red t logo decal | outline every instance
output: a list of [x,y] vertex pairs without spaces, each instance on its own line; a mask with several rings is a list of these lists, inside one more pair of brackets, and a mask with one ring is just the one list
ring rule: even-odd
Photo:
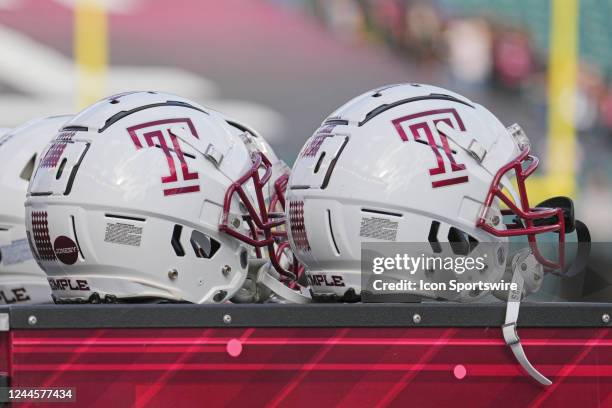
[[[177,128],[182,128],[181,131],[185,131],[195,138],[200,139],[191,120],[187,118],[181,118],[179,119],[171,119],[149,122],[131,127],[127,129],[136,148],[141,150],[144,146],[159,148],[164,154],[166,158],[169,171],[169,175],[161,177],[162,184],[170,184],[163,191],[165,196],[194,192],[200,191],[198,180],[199,176],[197,172],[193,172],[189,170],[188,164],[185,159],[185,155],[180,146],[178,137],[175,133]],[[175,157],[180,165],[180,172],[177,170]]]
[[[468,175],[452,175],[448,178],[448,173],[463,172],[466,168],[465,164],[457,163],[455,159],[453,150],[449,146],[447,136],[437,130],[436,125],[439,122],[443,122],[453,128],[463,132],[466,130],[463,122],[454,108],[427,111],[409,115],[392,120],[392,122],[402,140],[408,143],[409,139],[406,129],[409,129],[412,137],[414,141],[429,145],[436,159],[436,166],[429,169],[429,173],[432,178],[432,187],[435,188],[468,182]],[[451,169],[448,169],[444,159],[446,157]]]

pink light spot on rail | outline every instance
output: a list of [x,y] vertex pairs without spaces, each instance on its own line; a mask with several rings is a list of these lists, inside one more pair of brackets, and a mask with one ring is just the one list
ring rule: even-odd
[[456,365],[453,370],[453,373],[456,378],[460,380],[464,378],[466,376],[467,372],[467,371],[464,365],[458,364],[460,365]]
[[234,339],[229,340],[228,344],[227,342],[226,350],[229,355],[233,357],[238,357],[242,352],[242,342],[239,340],[234,338]]

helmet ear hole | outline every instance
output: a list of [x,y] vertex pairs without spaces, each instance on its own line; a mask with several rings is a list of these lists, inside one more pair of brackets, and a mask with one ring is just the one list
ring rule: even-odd
[[196,257],[209,259],[213,257],[220,248],[221,244],[217,241],[213,239],[199,231],[194,230],[191,235],[190,242],[195,253]]
[[448,234],[448,240],[454,255],[468,255],[475,249],[478,244],[478,240],[473,237],[465,232],[455,227],[450,227]]

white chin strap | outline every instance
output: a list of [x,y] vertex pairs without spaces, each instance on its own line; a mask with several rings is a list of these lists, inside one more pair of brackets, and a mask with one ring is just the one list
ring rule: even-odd
[[512,283],[516,285],[516,290],[509,289],[505,319],[505,323],[502,327],[503,336],[506,344],[510,347],[516,359],[524,370],[534,379],[539,383],[547,386],[553,383],[537,370],[530,362],[527,357],[521,344],[516,330],[519,313],[521,297],[525,282],[520,270],[520,261],[513,269]]
[[257,279],[257,283],[262,285],[268,289],[277,296],[283,300],[289,303],[304,304],[313,301],[310,297],[306,296],[301,293],[286,286],[275,277],[269,273],[270,269],[271,269],[268,264],[259,269]]
[[231,301],[235,303],[293,303],[302,304],[312,302],[310,297],[286,286],[279,280],[280,276],[276,270],[271,266],[270,262],[264,259],[251,259],[249,262],[248,276],[240,290],[235,294]]

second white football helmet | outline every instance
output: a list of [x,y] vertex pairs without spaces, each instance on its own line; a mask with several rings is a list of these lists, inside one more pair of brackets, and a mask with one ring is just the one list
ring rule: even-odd
[[[531,155],[529,141],[518,126],[507,128],[486,109],[462,96],[444,89],[420,84],[400,84],[373,90],[355,98],[330,115],[303,147],[293,167],[288,189],[287,216],[290,240],[294,253],[306,267],[312,292],[318,297],[352,301],[358,300],[361,294],[361,243],[366,242],[405,242],[426,244],[430,254],[440,257],[464,255],[488,259],[483,268],[468,273],[448,275],[438,269],[420,270],[413,281],[448,281],[451,277],[463,283],[479,280],[497,281],[504,275],[508,257],[508,236],[527,236],[538,262],[551,269],[563,264],[562,246],[557,260],[545,259],[535,244],[535,235],[555,231],[562,243],[567,229],[561,208],[530,208],[524,181],[537,167],[538,159]],[[486,293],[471,290],[439,293],[434,290],[414,290],[415,295],[461,301],[477,300]],[[514,220],[505,225],[503,215],[514,215]],[[512,185],[509,176],[516,176],[518,191]]]
[[24,219],[24,204],[28,183],[45,147],[70,116],[57,116],[33,120],[12,130],[6,128],[0,138],[0,300],[0,304],[19,304],[52,303],[51,293],[46,276],[33,257],[27,240]]

